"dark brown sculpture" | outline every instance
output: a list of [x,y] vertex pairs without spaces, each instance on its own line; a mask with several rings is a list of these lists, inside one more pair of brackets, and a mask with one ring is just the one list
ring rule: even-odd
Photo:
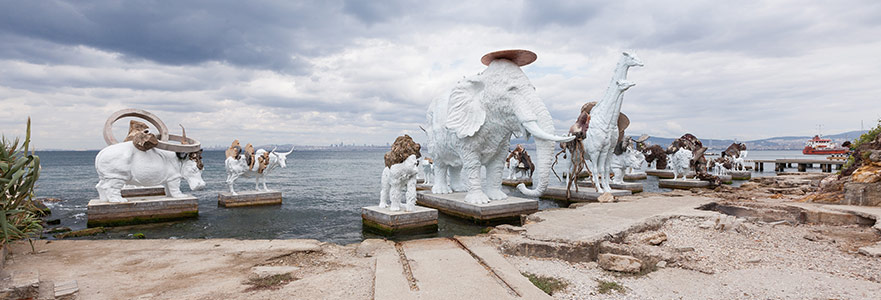
[[518,165],[517,168],[522,169],[528,171],[530,179],[533,173],[534,173],[535,167],[528,153],[521,144],[518,144],[512,152],[507,156],[505,160],[506,164],[508,164],[511,158],[516,158],[522,166],[522,167]]
[[415,155],[417,159],[420,158],[421,154],[420,152],[421,148],[420,144],[414,142],[410,136],[405,134],[405,135],[397,137],[392,146],[391,150],[384,155],[385,166],[390,167],[395,164],[404,162],[410,155]]
[[733,143],[723,152],[722,153],[722,157],[726,157],[726,156],[734,158],[739,157],[741,152],[747,149],[745,144],[741,143]]
[[668,161],[667,152],[659,145],[652,145],[645,148],[643,152],[645,155],[645,159],[650,165],[652,162],[656,162],[655,166],[657,170],[663,170],[667,168]]

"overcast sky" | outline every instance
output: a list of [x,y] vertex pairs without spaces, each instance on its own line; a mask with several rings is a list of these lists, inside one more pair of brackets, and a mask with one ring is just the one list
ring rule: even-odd
[[[622,110],[633,122],[628,132],[675,138],[688,131],[701,138],[730,138],[746,140],[785,135],[811,135],[819,131],[830,134],[874,126],[881,114],[881,1],[757,1],[462,1],[307,1],[0,1],[0,131],[8,137],[23,134],[27,115],[33,119],[34,143],[39,148],[98,149],[105,145],[100,132],[107,117],[116,110],[131,107],[152,111],[174,130],[183,123],[189,135],[208,145],[227,145],[234,139],[257,144],[327,145],[332,143],[385,144],[404,132],[424,141],[424,135],[419,128],[431,99],[448,92],[457,79],[482,71],[481,56],[495,50],[518,48],[535,51],[539,60],[523,68],[551,112],[558,132],[565,131],[577,116],[581,104],[601,98],[622,50],[633,50],[645,63],[645,67],[631,69],[629,79],[637,84],[625,94]],[[118,122],[119,137],[128,125]]]

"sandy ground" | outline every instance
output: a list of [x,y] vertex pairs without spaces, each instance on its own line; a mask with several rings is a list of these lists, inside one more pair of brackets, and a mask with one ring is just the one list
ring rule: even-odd
[[[346,247],[309,240],[247,240],[214,239],[210,240],[111,240],[39,241],[36,246],[38,254],[31,254],[29,246],[19,243],[13,247],[13,254],[4,272],[27,272],[31,267],[38,271],[41,280],[63,281],[78,280],[80,299],[371,299],[373,283],[373,260],[354,255],[354,246]],[[276,289],[249,290],[248,279],[258,277],[257,270],[284,270],[276,272],[290,272],[296,280]]]

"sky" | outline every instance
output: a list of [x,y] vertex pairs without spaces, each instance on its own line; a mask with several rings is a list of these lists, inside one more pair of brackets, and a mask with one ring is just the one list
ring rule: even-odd
[[[488,52],[506,49],[527,49],[536,53],[539,59],[523,68],[551,113],[558,133],[568,130],[583,103],[601,98],[623,49],[633,51],[646,65],[631,69],[627,79],[637,84],[625,93],[622,110],[633,121],[627,132],[673,138],[688,132],[702,138],[747,140],[788,135],[832,134],[875,126],[881,115],[881,1],[278,1],[0,1],[0,130],[6,137],[23,136],[28,115],[33,119],[33,145],[43,149],[99,149],[105,146],[101,132],[108,115],[123,108],[143,108],[158,116],[176,133],[182,123],[190,136],[207,146],[228,145],[234,139],[253,144],[329,145],[333,143],[385,145],[401,134],[410,134],[418,141],[426,139],[420,129],[431,99],[447,95],[457,80],[484,70],[479,58]],[[118,139],[123,136],[128,124],[124,121],[114,124]]]

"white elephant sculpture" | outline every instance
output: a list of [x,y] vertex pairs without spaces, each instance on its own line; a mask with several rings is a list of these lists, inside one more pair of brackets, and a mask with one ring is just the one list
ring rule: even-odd
[[266,184],[266,176],[278,167],[286,168],[286,157],[293,152],[293,147],[288,153],[279,153],[274,150],[268,152],[264,149],[257,150],[252,158],[258,160],[251,167],[245,154],[240,154],[226,158],[225,163],[226,170],[228,175],[226,180],[231,194],[238,195],[234,188],[235,182],[239,177],[255,177],[255,190],[260,191],[268,191]]
[[419,161],[415,155],[410,155],[404,162],[392,165],[391,167],[385,167],[382,172],[380,202],[379,205],[382,208],[389,208],[390,211],[400,211],[402,201],[404,204],[404,210],[409,212],[415,208],[416,196],[416,176],[418,172]]
[[[537,95],[534,87],[520,67],[535,61],[535,53],[523,50],[508,50],[486,54],[481,61],[489,67],[476,75],[461,79],[447,96],[433,99],[427,114],[429,154],[434,160],[434,183],[432,192],[438,194],[466,191],[465,202],[478,204],[504,199],[508,196],[501,191],[502,173],[512,134],[518,136],[531,134],[536,140],[537,155],[535,189],[528,189],[523,183],[517,186],[518,190],[527,196],[536,197],[541,195],[547,187],[554,150],[555,142],[570,141],[575,137],[556,136],[551,116],[545,105]],[[486,178],[481,177],[481,167],[486,167]],[[462,176],[467,180],[463,183]]]
[[689,150],[684,147],[681,147],[673,153],[670,159],[670,164],[672,168],[674,175],[674,180],[679,177],[677,176],[682,173],[682,178],[683,180],[687,179],[687,175],[689,171],[690,167],[690,162],[693,157],[693,153]]
[[641,152],[630,147],[628,147],[621,155],[613,155],[611,164],[611,168],[614,175],[612,183],[620,184],[624,182],[624,175],[632,173],[632,169],[639,169],[644,161],[644,156]]
[[643,66],[642,62],[635,54],[625,51],[618,63],[610,83],[603,97],[592,109],[584,143],[585,151],[588,157],[588,169],[594,174],[600,174],[591,178],[598,193],[602,193],[612,190],[609,186],[610,180],[609,176],[614,148],[619,138],[618,122],[623,99],[623,92],[635,85],[626,80],[628,69],[633,66]]

